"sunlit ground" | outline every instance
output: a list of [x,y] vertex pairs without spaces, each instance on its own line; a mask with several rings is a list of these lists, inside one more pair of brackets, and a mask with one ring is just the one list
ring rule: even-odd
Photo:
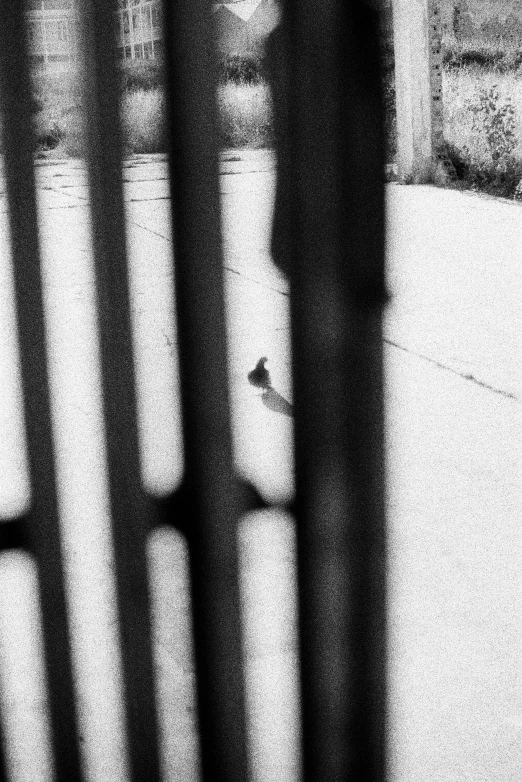
[[[386,320],[386,339],[390,622],[390,729],[391,779],[400,782],[453,782],[458,779],[488,782],[519,782],[522,722],[520,678],[520,325],[520,206],[455,192],[391,185],[388,192],[389,223],[388,272],[393,299]],[[82,166],[75,162],[43,167],[39,171],[46,305],[61,513],[84,752],[90,780],[125,780],[114,592],[100,406],[98,354],[86,191]],[[272,266],[268,252],[274,181],[273,157],[266,152],[226,154],[221,176],[234,442],[238,469],[272,502],[286,501],[292,493],[292,418],[268,408],[246,377],[260,356],[267,355],[274,388],[291,402],[287,282]],[[239,532],[251,752],[256,782],[297,782],[299,777],[295,570],[295,532],[292,520],[270,512],[246,518]],[[182,473],[166,166],[163,158],[149,158],[125,167],[143,480],[149,492],[162,493],[177,485]],[[154,614],[154,640],[165,777],[173,782],[190,782],[198,777],[186,551],[176,533],[159,531],[150,538],[149,555]],[[51,767],[45,718],[45,689],[38,653],[38,619],[33,568],[23,555],[2,555],[0,567],[0,625],[1,679],[10,766],[17,781],[49,780]],[[19,403],[12,286],[3,195],[0,201],[0,429],[0,512],[11,516],[28,505],[28,487]]]

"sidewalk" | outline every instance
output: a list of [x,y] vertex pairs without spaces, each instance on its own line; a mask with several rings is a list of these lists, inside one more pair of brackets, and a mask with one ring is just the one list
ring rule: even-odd
[[[518,782],[522,765],[520,519],[520,320],[522,212],[520,205],[471,194],[392,184],[388,186],[389,240],[388,275],[393,298],[386,320],[386,342],[390,549],[390,655],[392,780],[399,782]],[[123,749],[115,733],[106,727],[121,720],[118,702],[110,544],[106,524],[106,494],[100,462],[103,457],[88,214],[83,165],[70,161],[38,167],[46,277],[55,423],[60,455],[60,487],[78,665],[86,752],[93,775],[100,780],[123,780]],[[267,355],[274,386],[282,396],[291,401],[287,281],[272,266],[268,251],[274,180],[274,158],[266,152],[225,154],[221,174],[234,434],[238,468],[270,500],[286,500],[292,493],[292,419],[268,409],[245,377],[261,355]],[[177,484],[182,472],[170,258],[171,249],[166,163],[160,156],[133,160],[125,168],[144,480],[150,491],[161,492]],[[297,782],[296,725],[295,610],[292,522],[269,515],[248,520],[241,534],[252,733],[257,779],[269,782]],[[151,545],[160,704],[168,746],[165,759],[168,780],[186,782],[195,778],[191,653],[187,640],[188,617],[183,548],[173,533],[158,533]],[[27,492],[17,399],[10,279],[6,261],[5,209],[0,185],[0,385],[4,390],[0,411],[1,512],[10,513],[24,505]],[[30,686],[39,677],[28,643],[27,657],[4,687],[19,700],[11,721],[15,754],[28,779],[46,779],[45,736],[41,727],[42,696]],[[0,599],[0,613],[15,623],[23,604]],[[0,568],[0,594],[21,579],[14,570],[8,583]]]

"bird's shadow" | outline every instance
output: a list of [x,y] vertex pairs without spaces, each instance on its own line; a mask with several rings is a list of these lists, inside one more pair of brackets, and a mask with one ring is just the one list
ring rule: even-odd
[[270,387],[262,393],[262,403],[271,411],[292,417],[293,415],[293,406],[290,402],[277,392],[274,388]]

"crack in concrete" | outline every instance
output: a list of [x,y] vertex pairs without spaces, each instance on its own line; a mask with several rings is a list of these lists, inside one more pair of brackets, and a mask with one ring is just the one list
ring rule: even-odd
[[242,271],[229,266],[224,265],[224,269],[243,278],[248,281],[260,286],[267,290],[274,292],[286,297],[290,296],[289,292],[278,289],[269,285],[265,282],[254,278],[247,275]]
[[[482,388],[505,398],[520,402],[520,398],[516,395],[481,380],[470,373],[461,372],[446,364],[425,354],[419,352],[398,343],[388,338],[383,338],[384,343],[436,366],[440,369],[447,371]],[[226,265],[225,264],[224,269],[236,275],[265,289],[279,294],[286,297],[290,297],[290,293],[269,285],[265,282],[256,279],[247,275],[242,271]],[[134,225],[168,241],[167,237],[147,226],[141,224],[135,221],[131,220]],[[278,331],[283,329],[277,328]]]
[[520,402],[520,398],[514,394],[487,383],[481,380],[470,373],[464,373],[429,356],[401,345],[388,338],[382,340],[387,344],[400,350],[434,365],[476,385],[501,396],[515,401]]

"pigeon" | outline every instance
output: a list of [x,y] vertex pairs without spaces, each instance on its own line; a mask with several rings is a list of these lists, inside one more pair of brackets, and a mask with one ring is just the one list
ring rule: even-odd
[[264,365],[269,360],[265,357],[261,357],[257,363],[255,369],[248,373],[248,379],[251,384],[259,388],[267,390],[271,388],[271,381],[269,373]]

